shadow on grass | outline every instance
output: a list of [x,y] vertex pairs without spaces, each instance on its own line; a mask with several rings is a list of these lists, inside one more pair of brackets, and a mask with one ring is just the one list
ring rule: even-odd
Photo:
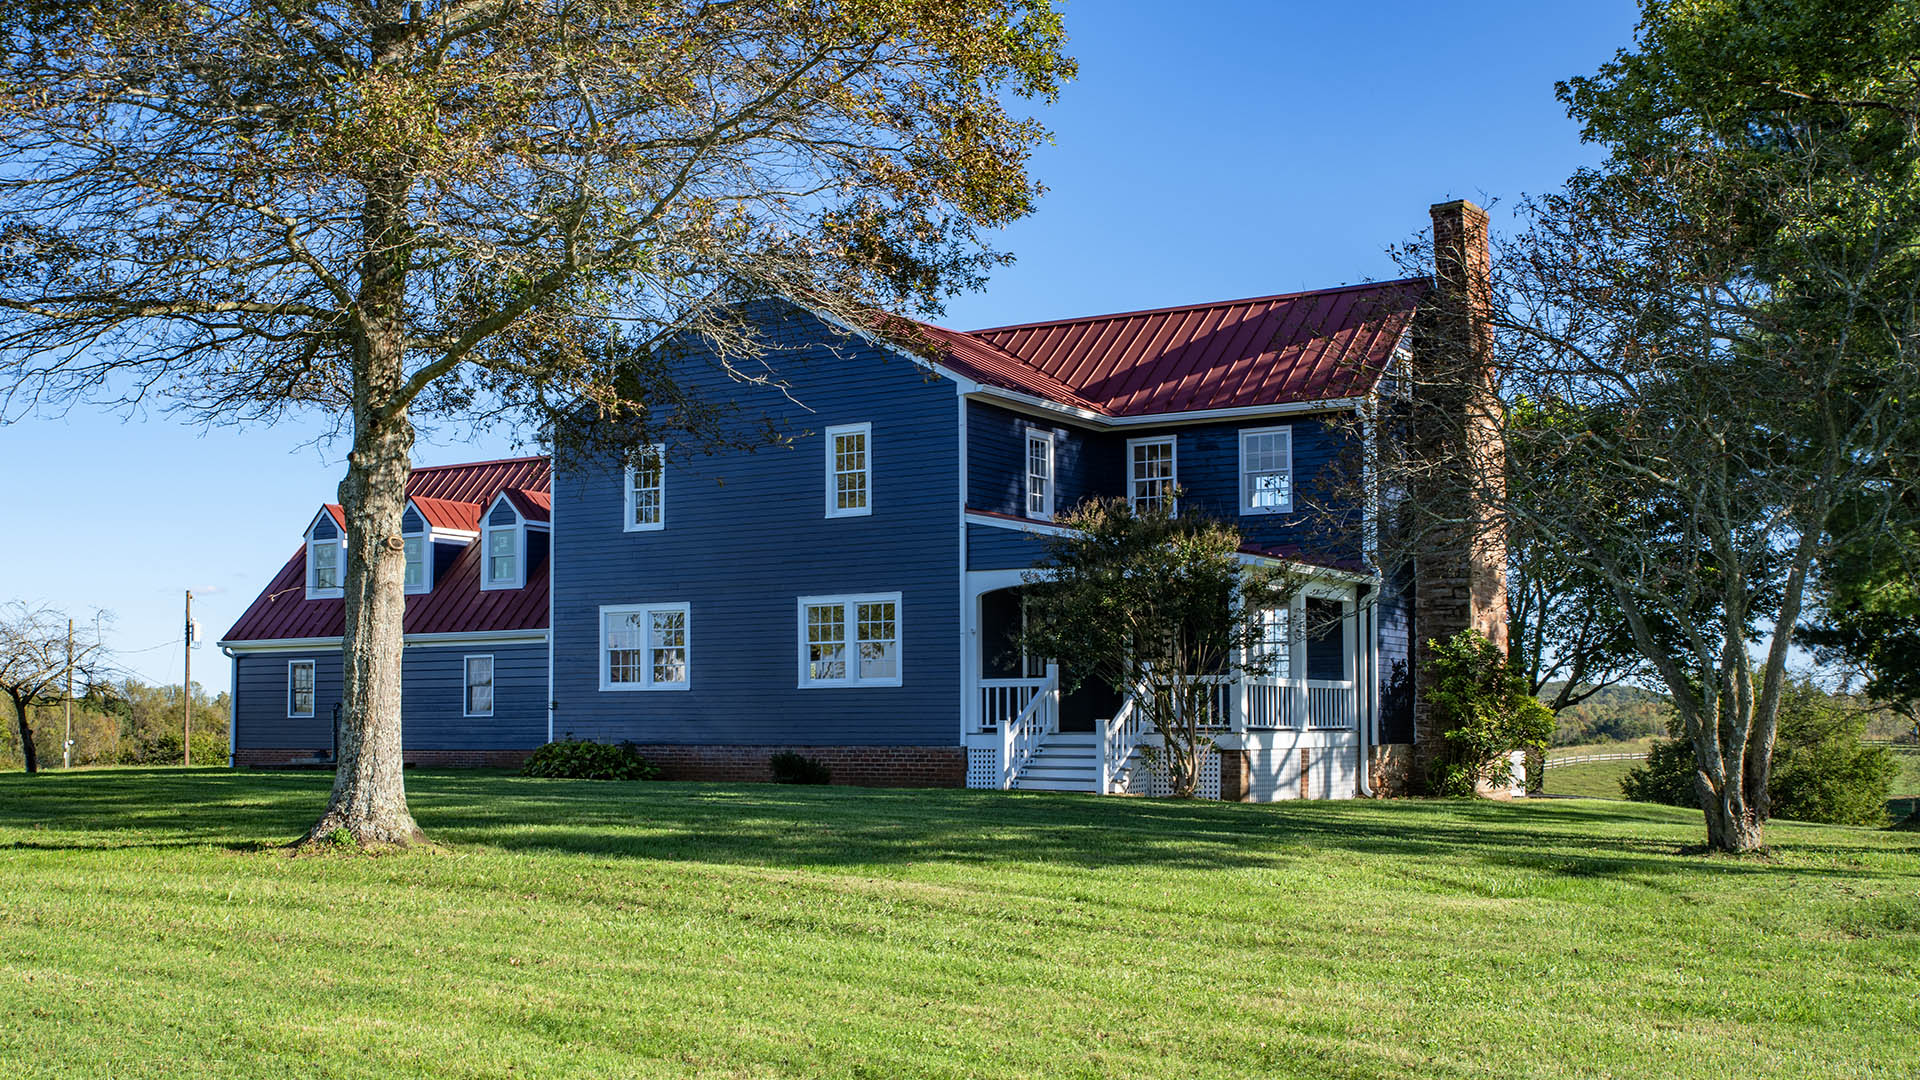
[[[1276,866],[1338,852],[1405,858],[1407,878],[1416,885],[1431,860],[1582,878],[1629,878],[1655,888],[1679,888],[1700,876],[1767,873],[1764,862],[1678,856],[1699,838],[1699,824],[1673,811],[1629,804],[1565,801],[1516,805],[1449,801],[1305,802],[1253,805],[1001,792],[526,780],[504,772],[409,773],[411,807],[430,836],[451,846],[609,858],[848,869],[928,862],[1222,870]],[[301,834],[322,808],[332,774],[155,769],[0,778],[0,851],[214,847],[243,852],[270,849]],[[1794,851],[1835,858],[1834,868],[1796,867],[1797,873],[1874,877],[1889,874],[1856,863],[1863,846],[1796,836]]]

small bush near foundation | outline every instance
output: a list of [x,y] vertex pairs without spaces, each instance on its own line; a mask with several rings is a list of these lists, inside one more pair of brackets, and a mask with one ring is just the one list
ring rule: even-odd
[[521,775],[531,777],[609,780],[649,780],[659,778],[660,769],[643,757],[631,743],[610,744],[579,740],[549,743],[534,752],[521,769]]
[[772,756],[769,761],[773,781],[777,783],[796,784],[829,784],[831,780],[830,768],[816,759],[792,752],[782,752]]

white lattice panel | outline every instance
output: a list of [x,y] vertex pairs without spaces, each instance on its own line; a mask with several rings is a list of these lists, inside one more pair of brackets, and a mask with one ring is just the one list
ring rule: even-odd
[[969,747],[967,753],[967,765],[966,784],[968,788],[979,789],[998,789],[1000,785],[999,751],[992,747]]
[[[1173,791],[1163,754],[1143,752],[1131,773],[1129,785],[1132,793],[1156,797],[1170,797]],[[1220,799],[1221,783],[1220,761],[1217,751],[1210,748],[1202,752],[1196,797],[1216,800]]]

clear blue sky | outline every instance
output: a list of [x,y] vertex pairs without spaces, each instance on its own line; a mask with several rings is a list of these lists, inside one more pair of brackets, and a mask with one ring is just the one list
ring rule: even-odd
[[[962,328],[1282,292],[1396,275],[1383,249],[1418,232],[1430,203],[1457,197],[1506,202],[1555,187],[1573,168],[1596,160],[1552,95],[1555,80],[1590,71],[1630,41],[1638,10],[1630,0],[1335,3],[1069,0],[1066,16],[1082,75],[1045,116],[1057,139],[1032,165],[1050,191],[1035,216],[996,238],[1020,258],[981,293],[954,299],[944,322]],[[0,504],[0,596],[54,604],[86,620],[97,606],[115,616],[109,637],[123,667],[154,683],[179,680],[181,591],[192,587],[207,644],[195,654],[195,680],[215,691],[228,685],[229,664],[211,645],[294,550],[317,505],[334,497],[343,448],[312,444],[322,425],[200,431],[155,413],[127,418],[85,410],[0,427],[7,490]],[[497,435],[472,443],[449,431],[421,442],[420,465],[503,456],[515,449]]]

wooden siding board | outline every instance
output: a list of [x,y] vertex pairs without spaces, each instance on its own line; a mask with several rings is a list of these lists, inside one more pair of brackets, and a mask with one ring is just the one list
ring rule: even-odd
[[[620,469],[561,464],[555,524],[555,736],[665,744],[780,745],[955,745],[959,729],[959,467],[956,388],[863,341],[850,341],[805,312],[768,306],[756,314],[785,349],[769,359],[793,397],[731,381],[696,350],[682,373],[693,391],[739,401],[741,417],[801,436],[788,448],[696,456],[669,452],[664,530],[625,533]],[[798,688],[798,596],[901,592],[903,686],[820,689]],[[599,690],[599,607],[648,602],[689,604],[690,690],[606,691]],[[873,512],[870,516],[826,518],[823,429],[833,424],[872,422]]]

